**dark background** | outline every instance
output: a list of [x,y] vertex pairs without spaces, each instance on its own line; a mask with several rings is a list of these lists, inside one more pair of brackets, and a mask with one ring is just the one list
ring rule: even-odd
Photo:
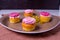
[[59,1],[60,0],[0,0],[0,9],[59,9],[59,3],[60,5]]

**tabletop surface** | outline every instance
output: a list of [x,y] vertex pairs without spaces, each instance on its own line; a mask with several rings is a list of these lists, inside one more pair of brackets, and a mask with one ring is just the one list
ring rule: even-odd
[[[23,34],[14,32],[7,29],[3,27],[2,26],[1,24],[0,27],[0,40],[60,40],[60,25],[59,25],[54,29],[48,32],[43,33],[39,34]],[[4,12],[7,13],[6,9]],[[57,14],[58,11],[55,10]],[[0,12],[3,13],[2,10]],[[52,12],[53,12],[53,11],[52,10]]]
[[[38,12],[42,12],[43,11],[51,13],[49,14],[60,16],[59,12],[60,10],[35,10]],[[25,10],[0,10],[0,14],[7,14],[13,12],[23,12]]]

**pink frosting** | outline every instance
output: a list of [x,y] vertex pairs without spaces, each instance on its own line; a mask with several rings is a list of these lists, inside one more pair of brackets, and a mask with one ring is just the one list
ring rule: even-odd
[[29,9],[25,10],[25,13],[33,13],[33,10]]
[[40,15],[47,16],[49,16],[51,14],[47,12],[40,12]]
[[31,24],[33,24],[37,21],[33,18],[31,17],[27,17],[22,20],[24,23]]
[[18,12],[13,12],[12,14],[11,12],[9,16],[14,17],[16,17],[20,15]]

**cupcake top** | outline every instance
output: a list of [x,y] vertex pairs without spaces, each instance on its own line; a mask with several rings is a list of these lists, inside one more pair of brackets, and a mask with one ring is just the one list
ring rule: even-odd
[[27,24],[33,24],[37,21],[33,18],[31,17],[27,17],[25,18],[21,21]]
[[23,12],[27,13],[33,13],[33,10],[32,9],[28,9]]
[[51,16],[50,13],[46,12],[40,12],[40,15],[45,16]]
[[12,14],[11,12],[9,16],[12,17],[16,17],[20,15],[18,12],[13,12]]

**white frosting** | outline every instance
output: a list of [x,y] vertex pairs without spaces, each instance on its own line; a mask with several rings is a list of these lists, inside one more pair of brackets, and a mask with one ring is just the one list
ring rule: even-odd
[[16,17],[11,17],[10,15],[10,18],[20,18],[20,15]]
[[25,13],[33,13],[33,10],[29,9],[25,10]]
[[39,16],[50,17],[51,17],[51,15],[47,16],[41,15]]

